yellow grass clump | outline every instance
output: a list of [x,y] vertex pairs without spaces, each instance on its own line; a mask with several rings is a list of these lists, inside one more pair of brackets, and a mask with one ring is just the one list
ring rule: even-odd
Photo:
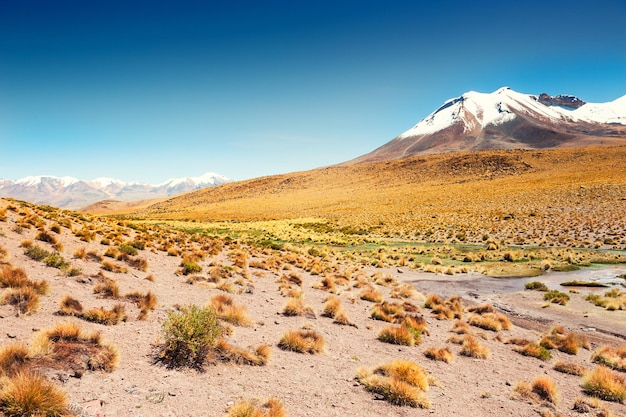
[[0,348],[0,378],[3,376],[11,376],[24,369],[30,357],[28,347],[21,343],[14,343]]
[[0,390],[0,412],[8,417],[36,416],[49,417],[69,416],[67,396],[52,383],[43,376],[39,374],[31,372],[20,372],[4,381]]
[[293,297],[288,300],[283,309],[283,314],[286,316],[305,316],[313,318],[317,315],[316,314],[312,307],[305,304],[301,297]]
[[593,363],[597,363],[622,372],[626,372],[626,345],[623,345],[618,348],[612,348],[608,346],[604,346],[597,349],[593,354],[591,359]]
[[210,303],[217,315],[220,319],[237,326],[241,326],[248,327],[253,325],[252,321],[249,317],[245,306],[234,303],[232,297],[226,294],[219,294],[212,297]]
[[286,412],[283,403],[278,399],[274,398],[270,398],[266,401],[254,400],[245,400],[237,401],[228,408],[228,417],[286,417]]
[[588,394],[599,398],[608,401],[623,403],[626,401],[626,378],[612,371],[608,368],[602,365],[598,365],[595,369],[584,374],[582,381],[582,387]]
[[588,370],[583,366],[578,364],[567,362],[562,361],[558,361],[554,364],[553,368],[557,371],[567,374],[578,376],[582,376]]
[[442,361],[446,363],[451,363],[454,359],[454,355],[448,347],[440,348],[431,347],[426,350],[424,354],[427,358],[438,361]]
[[302,329],[300,330],[287,331],[281,338],[277,346],[283,350],[301,353],[319,354],[324,352],[325,348],[325,341],[323,336],[318,331]]
[[429,400],[424,393],[429,387],[429,378],[426,372],[417,364],[411,361],[399,360],[381,365],[373,369],[359,368],[357,371],[357,379],[367,390],[382,396],[387,401],[394,405],[424,408],[430,408],[431,405]]
[[215,362],[229,362],[239,364],[257,366],[263,366],[267,364],[271,357],[271,348],[267,345],[262,345],[258,347],[253,351],[246,350],[232,345],[222,338],[219,338],[208,354],[209,359]]
[[474,358],[482,359],[486,359],[489,357],[490,353],[489,349],[485,346],[480,343],[474,336],[469,335],[465,335],[463,339],[462,348],[460,354],[466,356]]

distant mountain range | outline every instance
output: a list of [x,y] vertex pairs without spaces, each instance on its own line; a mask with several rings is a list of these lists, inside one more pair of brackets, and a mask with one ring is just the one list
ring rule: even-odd
[[0,197],[8,197],[40,204],[45,204],[68,209],[78,209],[102,200],[134,201],[160,198],[230,182],[228,178],[215,173],[207,173],[201,176],[171,179],[160,184],[154,185],[138,182],[126,182],[110,178],[97,178],[93,180],[82,180],[71,177],[39,176],[30,176],[15,181],[0,179]]
[[505,87],[491,93],[469,92],[447,101],[438,109],[422,120],[413,127],[377,149],[350,162],[380,161],[416,155],[456,151],[467,151],[493,149],[537,149],[571,147],[591,145],[611,145],[626,144],[626,95],[607,103],[589,103],[570,95],[551,96],[547,94],[534,95],[519,93]]

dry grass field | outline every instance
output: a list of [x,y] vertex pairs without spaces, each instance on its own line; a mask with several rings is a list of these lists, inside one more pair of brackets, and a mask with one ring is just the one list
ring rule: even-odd
[[124,210],[125,219],[167,224],[180,230],[193,231],[211,235],[233,235],[243,239],[279,243],[318,244],[313,250],[332,251],[343,248],[337,256],[381,266],[411,265],[425,271],[451,274],[473,271],[495,276],[520,276],[539,275],[549,270],[567,270],[599,263],[623,263],[626,244],[626,147],[588,148],[533,151],[518,150],[439,154],[384,162],[337,166],[228,184],[191,193],[151,205],[130,215]]
[[626,416],[626,321],[624,247],[624,148],[529,152],[520,151],[446,155],[376,164],[337,167],[231,184],[164,201],[130,217],[102,217],[0,198],[0,416],[281,416],[412,415]]

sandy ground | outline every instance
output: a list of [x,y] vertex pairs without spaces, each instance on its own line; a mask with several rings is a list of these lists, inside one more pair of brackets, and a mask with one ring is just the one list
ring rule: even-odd
[[[176,304],[204,305],[220,290],[185,283],[185,277],[175,274],[181,259],[162,252],[141,251],[140,255],[149,261],[147,273],[132,269],[127,273],[107,275],[118,280],[123,293],[151,290],[158,297],[158,308],[144,321],[137,321],[138,308],[127,302],[128,321],[114,326],[105,326],[74,319],[83,329],[100,331],[106,340],[118,346],[121,356],[118,367],[112,373],[88,372],[81,378],[69,378],[61,372],[52,375],[69,397],[74,409],[87,416],[224,416],[229,405],[241,398],[264,398],[274,396],[282,400],[289,416],[535,416],[539,405],[511,398],[513,386],[520,381],[546,375],[553,379],[559,389],[558,411],[564,416],[582,415],[571,409],[575,399],[584,396],[579,377],[556,372],[551,366],[560,359],[592,368],[591,351],[581,350],[575,357],[555,350],[547,363],[512,351],[512,346],[497,340],[494,332],[475,330],[492,353],[487,360],[459,356],[460,346],[447,342],[453,321],[434,319],[426,308],[421,310],[427,319],[430,335],[424,336],[422,344],[410,348],[382,343],[376,337],[379,330],[389,324],[369,318],[373,303],[358,299],[358,290],[340,286],[342,304],[349,317],[358,327],[342,326],[320,315],[328,293],[311,286],[320,279],[294,267],[303,279],[304,301],[318,312],[317,318],[288,317],[281,315],[286,299],[279,292],[276,273],[250,268],[254,288],[250,293],[232,294],[235,302],[246,305],[254,327],[236,327],[229,341],[240,347],[270,344],[273,356],[268,365],[259,367],[227,364],[207,366],[204,372],[192,370],[172,370],[153,364],[152,356],[168,311]],[[569,305],[543,308],[543,293],[523,290],[524,280],[494,279],[476,275],[445,276],[393,269],[388,271],[400,282],[411,282],[420,292],[462,296],[466,305],[489,302],[503,310],[515,324],[511,330],[500,332],[502,341],[513,336],[538,340],[541,334],[556,325],[587,335],[594,349],[603,345],[619,346],[626,344],[626,311],[604,311],[583,300],[584,292],[573,294]],[[0,223],[0,245],[9,251],[11,264],[25,269],[32,280],[47,279],[51,285],[51,294],[42,298],[40,309],[32,315],[17,317],[12,306],[0,306],[0,347],[16,341],[29,343],[35,333],[65,319],[54,314],[63,295],[69,294],[81,301],[85,308],[113,305],[116,301],[95,297],[89,277],[101,271],[99,262],[72,259],[72,263],[83,269],[83,275],[70,278],[25,256],[19,245],[23,239],[33,239],[35,229],[15,233],[10,222]],[[356,369],[362,366],[372,367],[395,359],[405,359],[417,362],[439,382],[426,393],[433,405],[429,410],[394,406],[378,399],[355,381]],[[284,332],[305,326],[318,330],[326,339],[326,352],[320,355],[307,355],[283,351],[276,346]],[[103,253],[106,248],[98,243],[81,242],[67,230],[63,230],[64,256],[69,259],[78,247]],[[429,360],[423,355],[426,348],[450,346],[456,358],[451,364]],[[626,405],[602,402],[617,416],[626,416]],[[211,260],[229,264],[222,253],[200,263],[206,269]],[[552,274],[537,279],[557,288]],[[389,288],[378,286],[389,301]],[[154,283],[144,279],[149,273],[155,277]]]

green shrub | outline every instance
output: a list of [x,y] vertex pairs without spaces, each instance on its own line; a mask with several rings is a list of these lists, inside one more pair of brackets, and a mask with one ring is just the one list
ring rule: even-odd
[[131,244],[127,244],[125,243],[120,245],[118,249],[122,253],[132,256],[137,256],[138,252],[137,248]]
[[54,253],[43,259],[43,261],[47,266],[56,268],[61,270],[65,270],[69,268],[70,267],[70,263],[65,260],[60,254],[56,253]]
[[547,292],[549,290],[547,286],[543,283],[538,281],[534,281],[526,284],[525,287],[526,289],[531,290],[543,291]]
[[41,261],[53,254],[52,253],[37,245],[31,245],[26,248],[24,252],[25,254],[26,255],[32,259],[37,261]]
[[553,303],[562,305],[566,305],[570,298],[568,294],[561,292],[557,290],[552,290],[547,292],[544,295],[544,300]]
[[196,262],[186,262],[181,265],[182,267],[182,271],[183,275],[187,275],[201,272],[203,267],[199,266]]
[[177,311],[170,311],[166,320],[161,327],[164,337],[164,342],[161,346],[156,360],[169,368],[190,367],[197,369],[201,369],[211,348],[220,336],[222,332],[217,320],[217,316],[211,307],[202,308],[192,305]]

